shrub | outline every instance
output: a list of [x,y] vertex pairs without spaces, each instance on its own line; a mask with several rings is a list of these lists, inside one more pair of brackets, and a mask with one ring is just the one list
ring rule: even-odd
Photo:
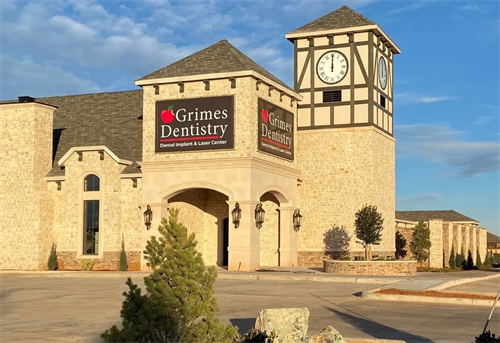
[[362,244],[365,250],[365,256],[366,260],[370,260],[370,256],[368,250],[371,245],[379,245],[381,241],[381,233],[383,229],[383,219],[381,215],[377,210],[376,206],[367,205],[365,204],[362,209],[356,212],[355,217],[355,222],[354,224],[356,232],[357,242]]
[[196,249],[195,234],[186,237],[186,229],[178,219],[178,210],[171,209],[169,218],[163,218],[158,229],[161,235],[158,239],[153,236],[147,243],[144,253],[153,272],[144,278],[145,290],[143,295],[141,289],[128,278],[126,283],[129,288],[128,292],[124,292],[125,299],[122,305],[121,316],[123,318],[121,331],[114,325],[100,336],[107,342],[197,342],[201,343],[220,342],[231,342],[238,337],[237,329],[230,324],[226,326],[221,324],[215,314],[218,310],[217,302],[214,296],[214,284],[217,275],[215,267],[206,267],[201,254]]
[[412,241],[410,243],[410,249],[416,260],[421,263],[428,259],[430,254],[429,250],[431,246],[430,235],[430,231],[428,227],[424,222],[420,221],[415,227],[412,237]]
[[476,265],[479,269],[480,268],[482,267],[482,263],[480,254],[478,249],[477,248],[476,257]]
[[342,256],[341,255],[340,260],[345,261],[351,261],[351,257],[347,255],[348,256]]
[[474,265],[472,254],[470,250],[468,250],[467,259],[464,264],[465,268],[463,268],[469,270],[473,269]]
[[256,330],[252,327],[244,336],[240,338],[239,342],[246,343],[256,342],[261,343],[273,343],[277,337],[277,335],[272,331],[268,333],[267,331],[263,332]]
[[126,253],[124,249],[124,242],[122,238],[122,247],[120,255],[120,265],[119,270],[122,271],[127,271],[128,269],[128,265],[127,260]]
[[457,254],[456,257],[456,264],[457,268],[460,268],[464,269],[465,265],[465,256],[462,254]]
[[94,260],[90,259],[83,259],[80,261],[81,265],[82,271],[88,271],[92,270],[92,268],[94,264]]
[[398,259],[402,259],[406,257],[407,253],[406,249],[407,241],[399,231],[396,231],[395,243],[396,245],[396,258]]
[[488,331],[485,332],[480,334],[480,335],[475,337],[475,343],[492,342],[500,342],[500,337],[497,337],[488,330]]
[[453,245],[452,247],[449,259],[449,267],[452,269],[456,269],[457,267],[456,260],[456,256]]
[[387,256],[386,259],[388,261],[394,261],[398,260],[396,257],[392,256]]
[[54,244],[52,244],[51,250],[48,261],[48,270],[56,270],[58,266],[57,261],[56,245]]

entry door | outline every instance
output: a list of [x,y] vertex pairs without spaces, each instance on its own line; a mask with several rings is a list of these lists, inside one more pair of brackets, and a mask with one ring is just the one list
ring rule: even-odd
[[224,266],[228,266],[228,255],[229,235],[229,220],[230,219],[226,218],[223,221],[223,240],[222,244],[223,254],[223,261],[222,265]]

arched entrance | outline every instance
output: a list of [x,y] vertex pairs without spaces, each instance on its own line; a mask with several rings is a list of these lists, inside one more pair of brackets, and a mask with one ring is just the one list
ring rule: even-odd
[[170,197],[165,199],[169,208],[175,208],[179,209],[179,218],[187,229],[189,234],[194,232],[198,243],[197,250],[203,254],[203,258],[206,265],[212,265],[227,266],[228,262],[229,226],[227,196],[219,192],[210,189],[202,188],[195,188],[176,192],[176,194]]
[[266,211],[265,220],[260,231],[260,267],[269,266],[280,266],[279,250],[280,230],[280,213],[279,209],[280,203],[276,197],[270,192],[265,192],[260,198],[263,208]]

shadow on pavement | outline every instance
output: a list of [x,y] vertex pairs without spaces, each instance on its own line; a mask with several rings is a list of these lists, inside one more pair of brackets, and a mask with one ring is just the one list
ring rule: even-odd
[[233,318],[235,319],[230,319],[231,324],[238,327],[238,333],[243,334],[247,333],[250,328],[255,324],[256,318]]
[[403,340],[413,342],[432,343],[433,341],[427,338],[396,329],[366,318],[356,316],[339,311],[329,307],[323,306],[336,315],[345,322],[355,327],[359,330],[377,339],[392,339]]

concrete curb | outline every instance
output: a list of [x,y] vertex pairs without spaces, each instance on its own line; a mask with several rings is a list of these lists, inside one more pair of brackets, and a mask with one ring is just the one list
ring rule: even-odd
[[[222,273],[218,272],[218,280],[274,281],[304,281],[321,282],[344,283],[377,284],[382,284],[384,285],[397,283],[403,281],[403,279],[369,278],[360,278],[353,276],[349,276],[341,277],[337,276],[333,277],[317,275],[297,275],[291,274],[283,275],[283,273],[272,274],[264,273],[255,275],[255,273],[250,274],[238,272],[232,272]],[[18,275],[26,277],[56,277],[79,278],[114,278],[141,277],[148,276],[150,272],[141,271],[135,272],[100,272],[90,271],[86,272],[80,271],[0,271],[0,277],[6,275]]]
[[432,287],[430,287],[424,290],[441,290],[455,286],[456,286],[468,283],[486,280],[500,277],[500,273],[496,274],[498,275],[491,275],[479,277],[473,277],[455,280],[450,281],[442,283]]
[[398,301],[422,303],[449,304],[461,305],[492,306],[495,300],[476,299],[456,298],[435,297],[429,296],[404,295],[384,294],[376,293],[376,290],[362,292],[362,299],[375,300]]
[[420,343],[417,341],[412,341],[398,340],[382,339],[370,338],[366,339],[362,338],[348,338],[344,337],[345,342],[348,343]]

